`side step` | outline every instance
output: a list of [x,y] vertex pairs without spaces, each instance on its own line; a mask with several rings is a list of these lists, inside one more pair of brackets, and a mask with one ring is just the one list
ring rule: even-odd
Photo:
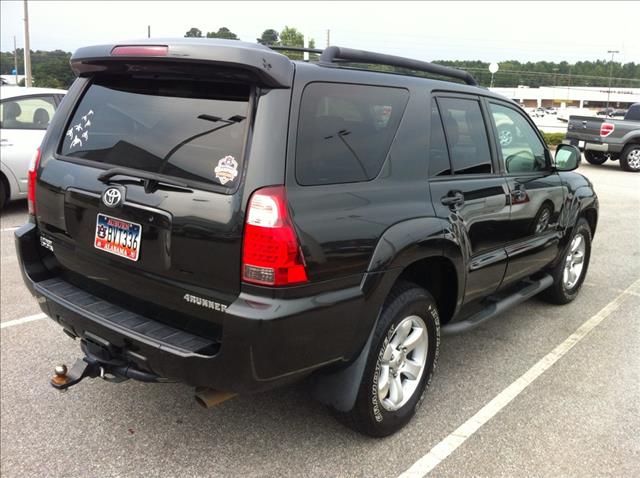
[[528,280],[520,290],[489,305],[485,308],[474,314],[465,320],[444,325],[441,330],[444,335],[451,335],[461,333],[472,329],[478,326],[482,323],[490,319],[512,307],[532,297],[552,285],[553,281],[552,277],[548,274],[536,281]]

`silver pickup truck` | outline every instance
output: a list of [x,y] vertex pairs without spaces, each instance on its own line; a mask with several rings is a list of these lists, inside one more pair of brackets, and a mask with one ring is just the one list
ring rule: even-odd
[[599,165],[608,160],[619,160],[622,169],[631,172],[640,172],[640,103],[635,103],[629,109],[623,119],[579,116],[569,116],[568,129],[566,137],[563,143],[577,146],[584,151],[585,158],[589,163]]

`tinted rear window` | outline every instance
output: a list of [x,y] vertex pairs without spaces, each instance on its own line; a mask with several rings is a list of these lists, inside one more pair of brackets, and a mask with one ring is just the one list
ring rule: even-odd
[[94,80],[82,98],[66,130],[60,153],[66,156],[90,160],[111,165],[132,168],[232,188],[239,179],[242,163],[242,154],[245,141],[250,91],[248,86],[189,80],[134,78],[122,77],[118,78],[101,78]]
[[451,174],[451,169],[448,151],[442,122],[436,101],[432,102],[431,117],[431,128],[429,154],[429,173],[430,177],[442,176]]
[[407,90],[393,88],[329,83],[313,83],[306,87],[303,94],[299,121],[296,152],[296,178],[301,185],[311,185],[366,181],[375,178],[380,171],[389,150],[409,97]]
[[451,160],[455,174],[487,174],[492,172],[491,157],[486,129],[479,102],[474,99],[448,98],[439,98],[438,103],[444,126]]

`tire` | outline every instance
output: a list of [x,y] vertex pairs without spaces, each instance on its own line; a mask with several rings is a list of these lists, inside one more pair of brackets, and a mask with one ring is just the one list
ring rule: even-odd
[[624,171],[631,172],[640,172],[640,144],[630,144],[625,147],[620,157],[620,166]]
[[[572,234],[563,258],[560,262],[551,272],[553,279],[553,284],[541,293],[540,297],[544,300],[551,303],[561,305],[567,304],[575,299],[579,292],[586,276],[589,264],[591,249],[591,231],[587,222],[584,218],[580,218],[577,223]],[[575,265],[583,264],[578,273],[574,267],[569,267],[569,261]],[[576,262],[577,257],[576,252],[582,253],[582,262]],[[575,275],[573,278],[570,273],[565,274],[565,269],[571,268]],[[582,246],[576,243],[581,241]],[[580,241],[576,238],[580,236]]]
[[592,151],[585,150],[584,152],[584,156],[587,162],[594,165],[600,165],[606,162],[608,158],[605,154]]
[[[355,403],[352,409],[346,413],[333,410],[334,414],[341,422],[360,433],[373,437],[381,437],[388,436],[398,431],[408,423],[420,405],[433,375],[439,351],[440,335],[439,317],[435,301],[426,290],[412,283],[400,282],[395,285],[386,301],[376,327]],[[413,347],[407,352],[400,351],[402,344],[413,337]],[[414,374],[418,369],[412,364],[421,363],[424,357],[424,364],[418,373]],[[400,341],[402,335],[406,337],[404,342]],[[397,379],[392,375],[395,368]],[[417,376],[412,381],[408,376]],[[379,386],[387,391],[379,391]],[[384,380],[388,387],[383,387]],[[398,390],[404,391],[399,395]]]
[[5,206],[8,202],[8,194],[9,192],[4,181],[4,179],[1,174],[0,177],[0,211],[4,209]]

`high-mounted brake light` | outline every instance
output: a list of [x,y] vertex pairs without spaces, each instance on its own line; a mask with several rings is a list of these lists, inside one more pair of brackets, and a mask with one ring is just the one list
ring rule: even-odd
[[303,257],[297,237],[289,216],[284,186],[276,186],[261,189],[253,193],[250,199],[246,215],[243,246],[242,269],[242,279],[246,282],[274,286],[289,285],[308,281]]
[[600,135],[601,137],[605,137],[612,133],[614,131],[615,127],[616,126],[612,123],[604,122],[601,124],[600,131]]
[[35,191],[37,175],[41,154],[40,148],[37,149],[30,162],[28,172],[28,210],[29,214],[35,216],[36,212],[36,200]]
[[136,46],[133,45],[129,46],[117,46],[112,49],[111,56],[168,56],[168,46],[164,45],[142,45]]

